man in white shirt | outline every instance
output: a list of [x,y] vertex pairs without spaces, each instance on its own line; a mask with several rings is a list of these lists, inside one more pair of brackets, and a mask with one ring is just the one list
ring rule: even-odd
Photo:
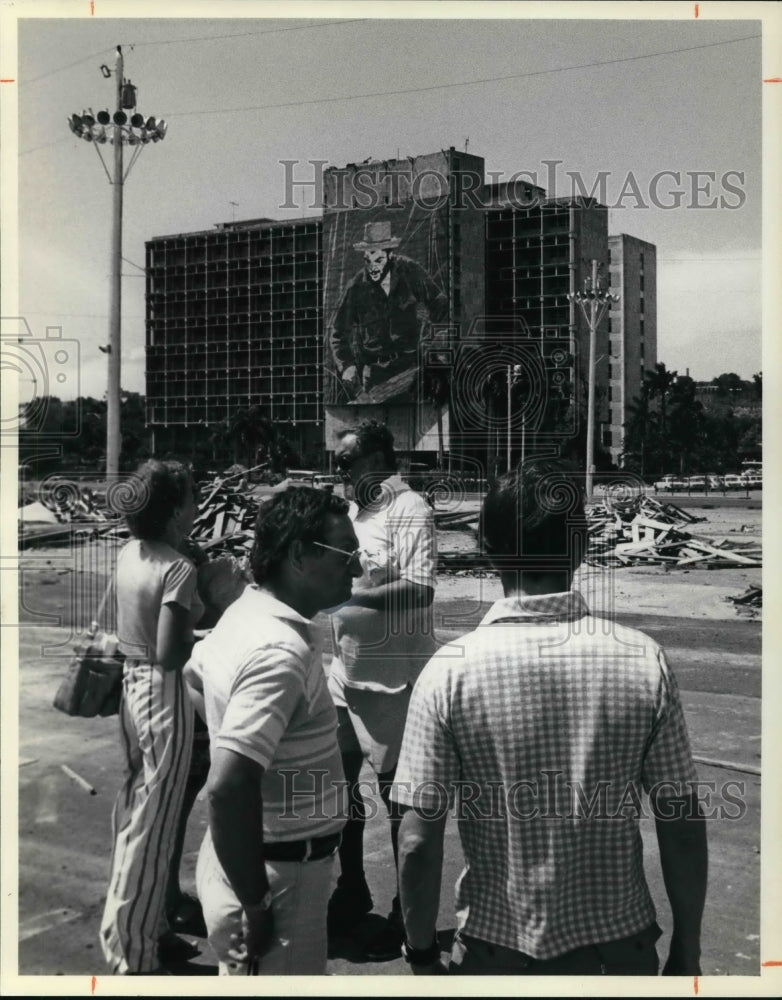
[[[341,876],[329,904],[329,936],[347,935],[374,906],[363,870],[363,840],[365,809],[358,780],[365,759],[377,776],[379,792],[389,812],[392,848],[396,862],[399,816],[389,797],[402,738],[412,686],[435,649],[432,607],[435,583],[436,552],[433,510],[397,475],[393,436],[383,424],[370,420],[340,434],[334,457],[338,466],[348,480],[353,499],[350,512],[361,551],[362,578],[356,582],[352,598],[332,616],[334,649],[329,688],[337,708],[339,744],[348,787],[349,815],[340,850]],[[397,895],[386,925],[365,947],[365,957],[376,962],[400,956],[403,931]]]
[[205,714],[211,741],[212,762],[208,781],[209,827],[198,860],[196,880],[211,944],[218,957],[221,974],[325,974],[327,954],[326,911],[335,855],[345,817],[344,782],[336,735],[337,717],[327,690],[320,649],[311,619],[319,610],[337,605],[350,597],[353,578],[360,575],[356,538],[344,499],[307,487],[293,487],[264,503],[259,514],[250,562],[255,582],[227,609],[210,635],[195,646],[185,674],[200,712]]

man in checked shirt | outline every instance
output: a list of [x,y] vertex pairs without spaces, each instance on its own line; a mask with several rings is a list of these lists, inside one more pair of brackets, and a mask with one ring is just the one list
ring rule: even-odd
[[440,649],[424,669],[413,692],[392,797],[405,808],[399,840],[401,898],[406,940],[403,950],[415,974],[445,973],[436,936],[444,831],[449,807],[455,804],[466,867],[457,885],[457,928],[447,972],[461,974],[657,975],[656,941],[661,933],[643,870],[639,817],[644,814],[643,791],[654,816],[662,870],[673,919],[671,944],[663,975],[700,974],[700,932],[707,880],[706,830],[697,799],[696,775],[677,686],[662,649],[642,632],[592,618],[581,595],[569,587],[583,554],[587,532],[581,490],[562,462],[540,459],[503,478],[484,503],[481,521],[486,549],[500,573],[504,592],[475,631]]

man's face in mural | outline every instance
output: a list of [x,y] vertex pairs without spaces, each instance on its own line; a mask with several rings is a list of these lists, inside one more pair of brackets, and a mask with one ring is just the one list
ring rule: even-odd
[[385,250],[369,250],[364,253],[365,268],[371,281],[375,282],[379,282],[384,278],[388,271],[391,259],[391,253]]

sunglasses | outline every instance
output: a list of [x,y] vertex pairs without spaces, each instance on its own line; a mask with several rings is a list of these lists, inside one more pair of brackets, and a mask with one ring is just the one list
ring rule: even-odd
[[339,548],[315,541],[312,541],[314,545],[327,550],[341,554],[344,558],[346,566],[359,557],[361,550],[360,548],[350,551]]

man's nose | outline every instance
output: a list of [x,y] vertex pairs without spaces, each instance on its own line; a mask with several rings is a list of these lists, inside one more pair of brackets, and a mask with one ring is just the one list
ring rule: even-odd
[[358,557],[352,559],[349,565],[351,576],[355,578],[361,577],[363,574],[363,568]]

